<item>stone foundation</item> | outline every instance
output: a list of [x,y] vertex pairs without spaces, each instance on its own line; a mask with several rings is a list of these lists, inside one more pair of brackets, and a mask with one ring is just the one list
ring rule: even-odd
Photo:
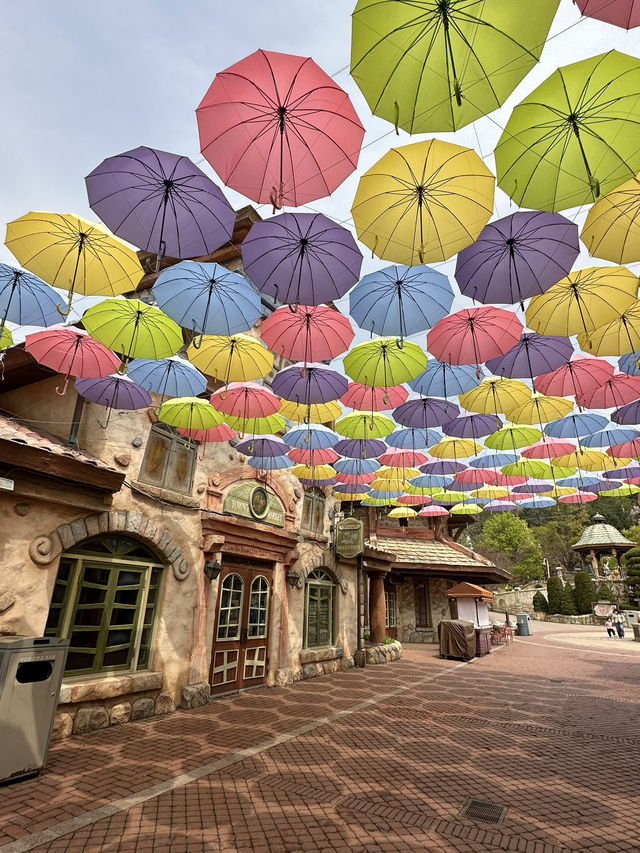
[[375,644],[367,643],[365,648],[366,660],[367,665],[381,664],[401,659],[403,652],[401,643],[396,640],[388,644]]
[[554,614],[552,615],[541,612],[533,612],[534,619],[541,621],[545,621],[557,623],[583,625],[603,625],[604,619],[596,617],[591,614],[579,615],[570,615]]

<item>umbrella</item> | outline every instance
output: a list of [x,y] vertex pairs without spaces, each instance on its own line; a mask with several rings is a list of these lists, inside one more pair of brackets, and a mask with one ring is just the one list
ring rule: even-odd
[[425,370],[418,376],[407,383],[415,391],[424,396],[431,396],[448,397],[462,394],[476,387],[484,374],[482,369],[467,365],[452,365],[434,359],[430,359]]
[[468,410],[483,413],[504,413],[507,408],[523,404],[531,399],[531,393],[528,387],[522,382],[510,379],[490,377],[482,380],[477,387],[459,396],[460,405]]
[[439,426],[451,422],[459,413],[459,407],[455,404],[439,398],[420,398],[407,401],[393,411],[393,415],[398,424],[406,427],[422,429]]
[[598,359],[576,354],[571,360],[561,365],[551,372],[539,375],[534,379],[534,388],[541,393],[562,396],[581,395],[598,386],[613,375],[613,365],[602,359]]
[[640,176],[636,175],[598,200],[589,210],[580,237],[591,255],[620,264],[627,264],[640,261]]
[[268,388],[253,382],[235,382],[230,384],[225,388],[214,392],[210,398],[211,405],[223,414],[238,417],[242,419],[263,418],[274,414],[279,411],[281,403],[278,397]]
[[548,435],[558,439],[564,439],[566,438],[579,440],[582,436],[594,433],[606,426],[608,422],[606,418],[600,415],[589,413],[582,413],[578,414],[571,414],[546,424],[543,431]]
[[473,364],[478,365],[494,357],[505,354],[520,340],[522,325],[513,312],[491,306],[482,306],[462,309],[440,320],[427,334],[427,350],[440,360],[455,364]]
[[349,294],[349,313],[360,327],[380,335],[395,335],[402,338],[430,329],[435,323],[449,313],[454,297],[448,277],[427,266],[391,266],[364,276]]
[[309,306],[299,305],[297,311],[293,312],[286,306],[277,309],[262,322],[260,335],[271,351],[293,361],[300,361],[304,363],[330,360],[347,350],[353,339],[354,333],[349,319],[331,307],[324,305]]
[[543,293],[568,274],[579,253],[579,247],[577,226],[559,214],[537,211],[519,211],[504,218],[487,224],[476,241],[458,254],[455,276],[463,294],[483,303],[522,303],[524,299]]
[[555,420],[568,414],[573,409],[573,402],[562,397],[548,396],[534,392],[529,401],[506,411],[505,414],[508,419],[517,424],[531,424],[536,423],[541,424]]
[[[635,376],[640,376],[640,352],[636,351],[621,356],[618,360],[618,369],[622,372]],[[602,363],[609,364],[607,361]]]
[[451,459],[439,459],[420,466],[420,470],[426,474],[431,476],[436,475],[452,475],[466,469],[467,465]]
[[527,499],[522,501],[520,505],[523,509],[540,509],[555,506],[557,502],[553,498],[547,497],[537,497]]
[[120,366],[120,361],[110,350],[81,330],[73,327],[62,327],[43,330],[27,335],[25,339],[25,349],[39,363],[66,376],[62,388],[56,388],[58,395],[64,395],[71,376],[83,378],[101,378],[114,372]]
[[190,344],[187,353],[191,362],[205,374],[225,384],[236,381],[245,382],[264,377],[273,368],[273,355],[255,338],[242,334],[236,334],[232,336],[205,336],[199,349]]
[[607,53],[585,59],[557,70],[515,107],[495,150],[498,184],[519,206],[554,211],[590,203],[640,170],[640,59],[612,50]]
[[630,484],[625,484],[623,486],[609,490],[604,490],[599,493],[601,497],[626,497],[634,495],[640,492],[640,488],[638,485]]
[[170,400],[163,403],[158,413],[159,420],[172,426],[189,430],[208,430],[215,427],[219,427],[223,422],[223,416],[219,413],[205,400],[195,397],[186,396]]
[[496,415],[484,414],[477,414],[461,413],[451,421],[443,425],[443,432],[447,435],[460,438],[472,438],[475,440],[483,436],[487,436],[502,427],[502,422]]
[[[541,480],[550,478],[551,474],[551,467],[546,463],[538,460],[524,459],[501,466],[501,472],[508,476],[524,476]],[[523,489],[526,487],[527,491],[534,491],[533,484],[530,479],[528,483],[524,484]],[[516,491],[521,487],[517,486],[512,490]]]
[[57,293],[41,279],[31,273],[0,263],[0,334],[1,336],[7,321],[20,325],[49,326],[60,322],[60,315],[56,308],[60,301]]
[[13,345],[13,339],[11,331],[7,327],[3,326],[0,331],[0,350],[3,350]]
[[[262,317],[262,308],[259,294],[241,275],[215,263],[203,263],[192,261],[183,261],[162,271],[153,286],[153,292],[157,305],[179,325],[196,333],[216,335],[231,335],[249,330]],[[200,346],[201,339],[194,345]]]
[[494,469],[502,467],[509,464],[515,463],[517,459],[517,454],[503,453],[494,453],[477,456],[469,460],[469,465],[473,467]]
[[427,456],[417,451],[411,450],[390,449],[379,456],[379,462],[383,465],[397,468],[400,467],[412,467],[423,464],[427,462]]
[[339,485],[337,482],[335,477],[330,477],[324,478],[314,477],[306,478],[299,475],[299,483],[305,487],[324,488],[330,486]]
[[506,424],[485,438],[484,445],[491,449],[503,451],[512,449],[515,453],[517,448],[524,447],[538,441],[542,436],[542,431],[529,426],[519,426],[515,424]]
[[491,512],[511,512],[517,510],[517,504],[514,502],[502,499],[490,500],[485,506],[484,504],[483,510]]
[[439,517],[448,516],[449,512],[443,507],[438,506],[434,505],[425,507],[418,512],[418,516],[425,517]]
[[333,480],[335,476],[335,471],[330,465],[317,465],[313,466],[299,465],[294,465],[290,472],[301,479],[312,480]]
[[224,416],[225,420],[233,429],[242,434],[260,435],[271,434],[276,434],[286,429],[286,423],[284,418],[278,413],[260,417],[242,417],[225,414]]
[[545,439],[522,449],[520,454],[525,458],[549,460],[562,455],[573,452],[576,448],[574,442],[559,440],[549,439]]
[[549,490],[549,481],[533,477],[528,477],[526,482],[522,484],[514,486],[511,491],[514,495],[527,494],[536,494],[550,491]]
[[85,178],[90,207],[112,232],[140,249],[157,254],[158,262],[165,255],[181,259],[208,255],[232,239],[236,216],[235,212],[218,187],[187,157],[142,146],[107,158]]
[[614,25],[627,29],[640,26],[640,2],[636,0],[574,0],[583,15]]
[[288,453],[289,458],[294,462],[298,464],[329,464],[335,467],[335,463],[341,459],[331,447],[320,449],[311,449],[294,447],[287,441],[291,448]]
[[598,450],[581,450],[555,458],[553,461],[555,465],[564,467],[568,466],[591,472],[608,470],[628,464],[629,459],[624,462],[621,460],[614,460],[605,453]]
[[285,213],[253,224],[241,247],[244,271],[258,289],[285,303],[310,306],[340,298],[357,282],[362,262],[362,255],[350,231],[318,213]]
[[276,457],[286,455],[289,449],[289,445],[281,438],[275,435],[267,435],[253,436],[245,439],[237,443],[235,448],[238,452],[248,456],[270,457]]
[[299,363],[280,370],[274,377],[272,381],[272,389],[275,394],[298,404],[309,405],[315,403],[324,403],[338,399],[347,391],[348,383],[345,377],[336,371],[321,363],[311,363],[306,365]]
[[426,495],[412,494],[404,493],[397,500],[398,504],[408,506],[420,506],[431,503],[431,497]]
[[576,400],[580,405],[591,408],[608,408],[613,406],[618,407],[631,402],[640,396],[640,377],[634,377],[621,373],[616,373],[592,391],[576,396]]
[[444,459],[451,458],[456,459],[470,457],[477,453],[481,450],[481,446],[476,442],[469,439],[445,438],[437,444],[430,448],[431,455],[437,458]]
[[487,361],[487,367],[493,374],[513,378],[527,378],[532,380],[536,376],[550,372],[567,363],[573,354],[573,346],[569,338],[549,335],[542,335],[535,332],[525,332],[519,341],[506,354]]
[[294,427],[286,432],[282,440],[288,445],[293,448],[309,450],[320,450],[334,447],[339,440],[339,435],[334,431],[324,426],[316,425],[312,426],[306,426]]
[[265,471],[272,470],[281,470],[293,467],[293,462],[287,455],[280,455],[278,456],[266,456],[262,457],[254,456],[250,456],[246,461],[247,465],[254,468]]
[[388,517],[393,518],[408,518],[412,517],[417,516],[417,512],[414,510],[407,506],[398,506],[393,509],[388,513]]
[[342,456],[358,459],[370,459],[375,458],[381,454],[387,449],[386,445],[381,439],[342,439],[334,445],[334,449]]
[[441,490],[447,488],[453,483],[452,479],[441,474],[423,474],[411,479],[407,491],[413,494],[417,491],[421,492],[426,489]]
[[441,436],[435,430],[410,427],[395,430],[385,438],[386,443],[392,447],[403,449],[409,449],[413,450],[426,448],[435,444],[440,440]]
[[[376,479],[376,474],[373,472],[368,474],[351,474],[337,473],[336,478],[340,486],[345,485],[353,485],[368,489],[369,485]],[[307,464],[311,464],[309,461]]]
[[65,317],[70,311],[74,292],[100,296],[113,296],[135,290],[143,274],[142,268],[135,252],[123,242],[111,234],[100,224],[91,222],[77,215],[42,212],[30,212],[8,224],[5,243],[20,263],[52,286],[68,289],[66,311],[62,310],[63,302],[57,305],[58,312]]
[[[635,400],[615,410],[611,415],[611,420],[616,424],[640,424],[640,400]],[[623,438],[618,441],[610,443],[616,445],[633,440],[637,437],[631,438]]]
[[636,462],[634,462],[621,468],[603,472],[603,478],[610,479],[635,479],[640,477],[640,465]]
[[[372,414],[361,412],[353,412],[338,419],[335,423],[335,431],[346,438],[351,439],[358,439],[366,443],[371,439],[380,439],[392,432],[395,427],[393,420],[386,416],[378,413]],[[343,455],[351,455],[343,452],[336,447],[335,449]]]
[[127,377],[113,375],[99,378],[76,378],[75,383],[75,389],[79,395],[92,402],[107,407],[108,411],[106,421],[99,424],[102,429],[107,429],[113,409],[135,410],[148,407],[151,403],[151,398],[148,392],[136,384]]
[[612,446],[606,451],[608,455],[618,458],[633,457],[640,458],[640,441],[636,440],[632,442],[627,442],[617,445]]
[[365,385],[350,381],[347,392],[340,398],[340,402],[349,408],[360,410],[375,411],[391,410],[405,402],[408,396],[408,391],[401,385],[384,388]]
[[218,426],[201,430],[178,427],[177,432],[186,437],[197,441],[201,443],[214,442],[219,442],[228,441],[235,438],[236,434],[234,430],[230,428],[227,424],[223,423]]
[[560,495],[558,498],[558,503],[575,504],[582,504],[590,502],[597,499],[597,495],[590,492],[580,491],[582,492],[575,492],[570,494]]
[[217,74],[196,111],[202,153],[226,184],[254,201],[280,207],[284,205],[298,206],[331,194],[356,167],[364,130],[346,93],[310,58],[259,50]]
[[636,299],[633,303],[611,321],[599,326],[594,330],[589,332],[584,332],[578,335],[578,342],[581,347],[595,355],[612,356],[633,353],[640,348],[640,300]]
[[338,459],[333,466],[338,474],[351,475],[372,474],[380,467],[380,463],[374,459]]
[[176,356],[158,360],[148,359],[134,359],[127,365],[127,375],[141,387],[165,397],[197,396],[206,391],[207,383],[204,376],[186,360]]
[[619,426],[615,423],[611,423],[599,431],[581,438],[581,443],[583,447],[596,448],[606,448],[626,442],[633,441],[640,437],[640,431],[627,426]]
[[432,139],[391,149],[361,177],[351,210],[358,238],[379,257],[396,263],[412,265],[446,260],[476,239],[492,214],[495,179],[478,155],[470,149],[452,143]]
[[326,403],[312,404],[308,406],[300,405],[288,400],[283,400],[280,409],[280,414],[288,420],[300,423],[306,422],[307,423],[326,424],[333,421],[342,414],[342,410],[339,404],[333,400]]
[[[613,478],[608,479],[599,479],[588,487],[584,487],[581,491],[589,491],[595,494],[597,494],[619,488],[623,485],[622,479],[618,478],[614,480]],[[612,475],[616,473],[615,471],[609,471],[608,473]]]
[[597,328],[614,320],[635,302],[638,290],[638,277],[624,267],[591,267],[572,272],[542,295],[532,298],[526,311],[526,320],[529,327],[542,334],[568,336],[581,333],[590,333]]
[[351,379],[364,385],[388,388],[390,386],[398,385],[415,378],[425,369],[427,361],[426,353],[416,344],[405,341],[401,347],[395,338],[378,338],[354,345],[344,358],[344,370]]
[[541,0],[532,10],[488,3],[380,3],[375,0],[359,0],[353,14],[351,73],[364,95],[373,113],[394,123],[409,132],[454,131],[499,107],[538,60],[558,4],[557,0]]
[[[600,478],[593,475],[578,473],[578,474],[570,477],[562,478],[557,481],[557,486],[565,486],[582,489],[587,489],[601,482]],[[608,471],[604,475],[606,478],[614,475],[618,477],[617,472]]]
[[336,490],[338,495],[345,495],[347,500],[358,499],[353,496],[360,495],[364,496],[370,492],[369,487],[364,484],[351,484],[340,481],[336,484],[336,488],[332,494],[336,497]]
[[87,332],[110,349],[121,354],[125,363],[132,358],[142,358],[156,360],[174,355],[183,346],[182,330],[158,308],[144,303],[136,299],[108,298],[84,311],[82,321]]
[[458,503],[451,507],[449,511],[451,515],[476,515],[481,512],[481,508],[479,506],[475,506],[469,502],[464,503]]

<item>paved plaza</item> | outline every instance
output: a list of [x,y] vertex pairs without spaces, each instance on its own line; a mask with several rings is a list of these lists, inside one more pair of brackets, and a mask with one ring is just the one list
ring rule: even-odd
[[[146,851],[180,853],[207,851],[315,851],[361,853],[424,851],[555,853],[566,851],[638,851],[640,846],[637,817],[640,767],[640,645],[627,640],[603,642],[600,629],[533,623],[535,633],[468,665],[437,658],[434,646],[407,647],[402,662],[326,676],[287,688],[264,689],[217,700],[206,708],[181,712],[73,738],[52,746],[47,769],[40,777],[0,788],[0,853],[30,851]],[[508,809],[498,825],[459,816],[468,799],[488,800]]]

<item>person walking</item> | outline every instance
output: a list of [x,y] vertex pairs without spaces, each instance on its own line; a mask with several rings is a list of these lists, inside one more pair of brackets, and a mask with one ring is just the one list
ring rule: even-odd
[[615,638],[616,634],[611,617],[608,617],[605,622],[605,626],[609,638]]
[[617,609],[613,612],[612,620],[616,629],[619,638],[623,639],[625,635],[624,628],[624,617],[622,613]]

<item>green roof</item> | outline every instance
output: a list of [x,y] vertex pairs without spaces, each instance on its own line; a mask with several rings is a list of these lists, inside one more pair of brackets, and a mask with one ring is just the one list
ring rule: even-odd
[[[637,544],[625,538],[622,533],[613,526],[607,523],[603,520],[591,525],[585,529],[579,541],[572,546],[574,549],[590,547],[613,546],[634,546]],[[600,516],[595,516],[596,519],[603,518]]]

